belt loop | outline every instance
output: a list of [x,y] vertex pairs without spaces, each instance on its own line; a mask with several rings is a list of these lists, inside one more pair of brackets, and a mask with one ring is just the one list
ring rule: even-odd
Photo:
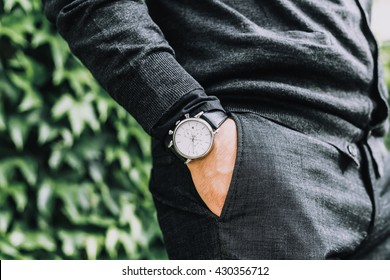
[[372,130],[367,130],[366,132],[365,130],[364,137],[364,141],[367,143],[369,139],[372,135]]

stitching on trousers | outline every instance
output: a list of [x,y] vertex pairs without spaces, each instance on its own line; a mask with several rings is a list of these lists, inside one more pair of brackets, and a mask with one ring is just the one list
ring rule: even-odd
[[[231,205],[236,202],[237,190],[237,182],[239,182],[241,165],[242,163],[242,159],[244,151],[243,143],[244,141],[244,134],[243,123],[240,117],[236,114],[236,119],[238,120],[239,124],[237,122],[237,127],[240,126],[238,129],[239,140],[240,148],[240,152],[237,156],[236,160],[238,160],[238,163],[236,167],[236,177],[231,180],[236,179],[230,187],[234,187],[234,193],[231,194],[232,198],[232,199],[229,204],[226,205],[224,216],[219,219],[217,219],[217,232],[219,244],[220,256],[223,257],[227,258],[229,256],[223,252],[223,248],[222,243],[220,231],[221,231],[221,225],[223,221],[228,215],[230,213]],[[236,255],[233,256],[238,259]]]

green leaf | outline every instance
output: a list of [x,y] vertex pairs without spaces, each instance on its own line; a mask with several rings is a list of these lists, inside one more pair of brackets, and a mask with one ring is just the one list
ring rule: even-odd
[[24,112],[32,109],[39,108],[41,107],[42,103],[42,101],[39,95],[34,91],[26,91],[23,99],[18,108],[20,112]]
[[53,60],[55,67],[55,71],[53,79],[54,85],[58,85],[62,82],[65,77],[65,68],[64,70],[65,63],[70,53],[67,45],[61,38],[57,37],[52,37],[50,40],[50,47]]
[[42,145],[54,139],[58,134],[58,130],[52,127],[47,123],[45,122],[43,122],[39,124],[38,133],[38,142],[41,146]]
[[27,203],[27,195],[25,187],[21,184],[11,184],[7,190],[6,190],[11,197],[12,197],[16,205],[16,208],[17,212],[21,213],[25,210]]
[[32,9],[32,5],[30,1],[26,0],[4,0],[4,9],[6,12],[10,12],[14,6],[15,7],[18,4],[23,8],[25,12],[30,12]]
[[59,237],[62,242],[62,250],[66,257],[67,256],[75,256],[76,254],[77,245],[77,241],[75,237],[69,234],[64,231],[60,231],[59,233]]
[[70,94],[64,94],[55,104],[51,111],[53,118],[58,120],[59,119],[69,112],[74,105],[75,102],[73,98]]
[[[2,100],[6,99],[8,99],[11,104],[15,104],[19,100],[20,92],[14,85],[7,80],[5,78],[5,74],[3,74],[0,70],[0,98],[2,98]],[[0,68],[1,71],[1,63],[0,61]],[[4,101],[0,102],[3,104]]]
[[86,69],[82,67],[77,67],[79,68],[76,68],[71,71],[65,71],[64,75],[68,81],[72,89],[76,94],[78,96],[82,97],[86,95],[85,92],[85,88],[91,88],[93,87],[95,82],[92,77],[90,73]]
[[90,184],[83,184],[83,185],[79,187],[81,188],[76,191],[77,199],[78,204],[83,211],[87,211],[91,209],[91,199],[90,199],[93,194],[93,186]]
[[7,125],[9,129],[10,135],[12,141],[15,145],[18,150],[22,150],[24,145],[25,140],[26,140],[29,129],[28,125],[27,125],[26,121],[19,117],[11,117],[9,120],[8,125]]
[[11,41],[17,45],[26,46],[28,41],[23,37],[23,35],[18,33],[14,31],[14,29],[5,26],[1,26],[0,31],[0,38],[3,37],[7,37],[11,39]]
[[31,85],[28,80],[24,75],[20,73],[19,73],[12,72],[8,73],[10,79],[16,87],[22,90],[23,91],[27,91],[25,92],[32,91],[32,85]]
[[16,163],[19,168],[19,169],[30,186],[35,185],[37,181],[37,165],[35,161],[30,158],[24,158],[23,159],[19,159]]
[[17,249],[12,246],[8,241],[6,242],[2,240],[0,240],[0,252],[7,255],[17,259],[22,259],[22,257],[19,253]]
[[105,242],[105,247],[110,257],[110,258],[114,259],[117,258],[117,245],[119,241],[120,237],[120,233],[118,229],[113,227],[112,227],[107,230],[107,232]]
[[123,231],[120,231],[119,234],[119,239],[125,250],[127,254],[127,256],[133,256],[133,258],[136,258],[137,253],[136,251],[137,249],[136,244],[133,240],[129,234]]
[[[0,189],[3,188],[4,188],[8,185],[8,181],[7,177],[10,175],[8,171],[7,164],[8,163],[1,163],[0,161]],[[0,198],[0,203],[2,202],[1,199],[1,195]]]
[[49,158],[48,163],[50,167],[54,170],[58,169],[62,161],[62,157],[63,155],[61,150],[56,150],[58,149],[54,150],[53,150]]
[[93,131],[96,131],[100,129],[100,125],[97,119],[95,114],[91,103],[83,102],[76,104],[70,109],[69,114],[69,119],[72,129],[72,130],[76,136],[80,136],[85,127],[86,123]]
[[17,232],[16,230],[12,232],[11,233],[9,236],[9,240],[13,246],[18,247],[26,240],[26,236],[25,235],[22,231],[18,230]]
[[101,183],[103,180],[103,171],[101,166],[95,162],[93,162],[89,164],[89,173],[94,182],[99,183]]
[[85,241],[86,245],[85,244],[86,250],[86,252],[89,260],[96,260],[99,252],[101,248],[100,238],[98,238],[94,236],[88,236]]
[[7,127],[6,124],[6,119],[3,107],[3,105],[4,104],[0,103],[0,132],[3,131],[5,131]]
[[[50,42],[51,37],[50,36],[45,29],[39,29],[41,30],[37,30],[33,35],[32,41],[31,42],[31,46],[34,48],[36,48],[46,43]],[[43,22],[46,23],[46,22],[47,21]]]
[[97,103],[97,107],[99,118],[102,123],[105,123],[107,120],[109,112],[109,106],[107,101],[103,99],[99,99]]
[[82,108],[78,105],[76,105],[70,110],[69,115],[69,121],[71,125],[72,130],[75,136],[80,136],[83,131],[85,127],[85,123],[82,116]]
[[2,234],[6,233],[10,224],[11,218],[11,212],[9,211],[0,211],[0,233]]
[[75,154],[71,152],[70,152],[65,155],[64,160],[67,164],[75,170],[75,171],[82,172],[84,171],[84,165],[82,159]]
[[131,231],[130,230],[131,237],[133,241],[136,241],[144,245],[145,245],[147,241],[143,235],[142,224],[140,220],[135,214],[135,205],[127,203],[125,203],[122,207],[120,216],[119,221],[122,225],[126,224],[130,225]]
[[56,247],[55,243],[52,237],[48,233],[44,232],[35,231],[25,232],[19,229],[15,229],[14,231],[10,233],[9,238],[12,245],[20,249],[31,251],[38,250],[54,251]]
[[45,181],[40,187],[38,191],[37,198],[37,207],[40,212],[46,216],[51,214],[52,206],[51,208],[53,195],[54,195],[53,188],[49,182]]
[[[43,65],[37,61],[33,58],[20,51],[18,51],[15,56],[15,57],[10,60],[10,65],[17,69],[22,71],[18,71],[16,76],[26,79],[29,83],[20,87],[26,90],[33,91],[33,85],[41,85],[46,79],[46,74],[45,76],[46,71]],[[14,81],[16,82],[20,84],[20,81]],[[39,95],[36,92],[35,95]]]
[[141,150],[144,154],[145,157],[149,157],[151,155],[151,151],[150,136],[146,134],[146,132],[137,125],[138,126],[130,127],[129,130],[129,135],[133,137],[137,140],[137,143],[141,146]]
[[65,147],[69,147],[73,146],[74,142],[74,139],[72,134],[69,129],[65,129],[65,128],[61,130],[61,134],[63,141],[63,143]]
[[0,186],[6,186],[8,182],[8,178],[12,178],[13,174],[17,168],[29,185],[35,185],[37,178],[37,166],[35,162],[31,158],[27,157],[21,157],[19,158],[7,158],[0,161]]
[[103,183],[102,183],[98,185],[99,187],[101,192],[104,205],[110,210],[113,215],[118,215],[120,210],[119,207],[112,197],[110,193],[110,191],[107,185]]
[[131,166],[131,159],[128,153],[123,150],[118,150],[117,152],[119,161],[122,169],[125,170],[129,170]]

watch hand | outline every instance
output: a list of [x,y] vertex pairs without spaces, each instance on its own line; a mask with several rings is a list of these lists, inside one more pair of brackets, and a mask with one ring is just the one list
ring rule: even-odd
[[206,143],[208,141],[201,139],[196,139],[194,140],[198,142],[202,142]]
[[191,149],[191,146],[192,142],[189,143],[188,151],[192,150]]

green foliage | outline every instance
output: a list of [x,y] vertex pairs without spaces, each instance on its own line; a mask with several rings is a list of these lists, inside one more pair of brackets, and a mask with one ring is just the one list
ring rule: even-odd
[[[121,108],[102,90],[89,73],[70,52],[66,44],[52,28],[43,15],[40,0],[0,0],[0,259],[166,259],[151,197],[148,191],[148,184],[151,162],[150,139],[134,119]],[[382,49],[387,80],[390,89],[390,45],[385,44]],[[386,141],[390,148],[390,137]]]
[[120,107],[102,90],[89,73],[70,52],[67,45],[52,28],[43,14],[40,0],[0,0],[0,259],[159,259],[166,258],[151,196],[148,191],[149,174],[151,166],[150,138],[129,114]]

